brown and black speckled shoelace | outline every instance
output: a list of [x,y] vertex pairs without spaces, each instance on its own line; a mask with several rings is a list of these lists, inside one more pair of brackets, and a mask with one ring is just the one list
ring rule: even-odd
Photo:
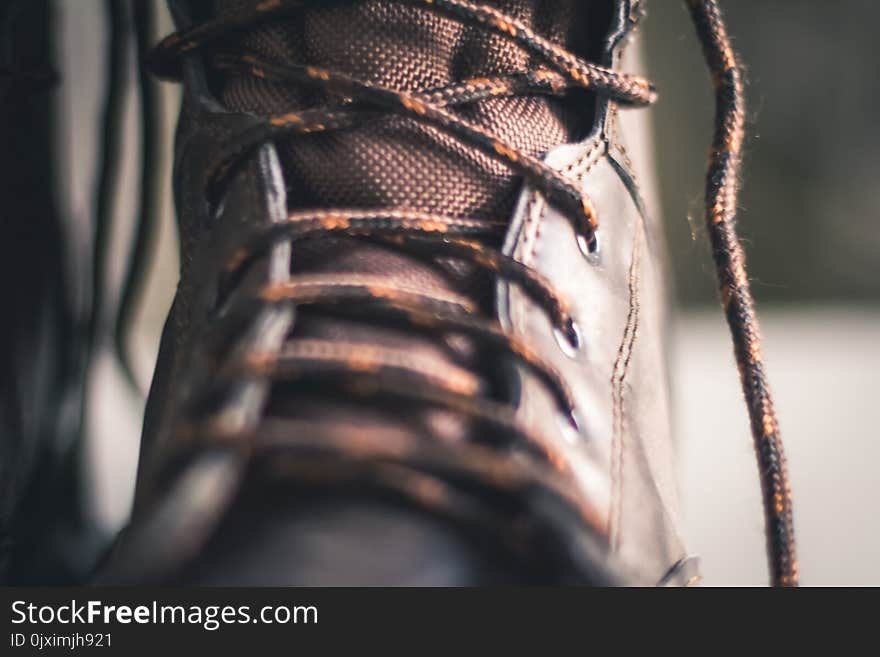
[[[232,139],[209,170],[208,201],[217,202],[231,174],[260,145],[280,139],[341,130],[379,115],[397,115],[435,129],[503,163],[569,216],[585,251],[595,249],[599,220],[591,203],[564,175],[450,110],[486,99],[534,94],[559,94],[579,88],[606,95],[620,106],[644,106],[654,101],[656,92],[646,80],[588,63],[532,30],[526,24],[494,8],[461,0],[398,0],[403,4],[421,8],[507,38],[544,64],[528,72],[476,79],[419,92],[404,92],[321,67],[280,64],[251,52],[214,53],[216,69],[318,89],[339,100],[329,106],[276,114]],[[744,128],[744,100],[741,73],[715,0],[687,0],[715,84],[717,115],[706,193],[706,219],[724,305],[749,412],[762,483],[772,584],[793,587],[798,581],[789,484],[776,418],[762,362],[759,332],[741,247],[735,232],[738,186]],[[242,246],[228,264],[224,275],[231,279],[256,257],[278,242],[306,242],[340,237],[369,239],[417,254],[461,260],[522,287],[548,315],[563,338],[576,343],[581,339],[565,302],[541,275],[487,245],[483,237],[502,233],[507,224],[393,207],[373,209],[342,207],[292,211],[288,221],[267,227]],[[352,350],[343,341],[333,347],[322,341],[292,340],[275,353],[247,355],[230,375],[260,375],[283,381],[313,377],[338,381],[341,388],[361,394],[385,395],[453,410],[531,448],[532,455],[559,466],[551,445],[518,424],[510,407],[480,398],[480,387],[466,369],[432,369],[432,363],[402,362],[402,355],[386,348]],[[513,355],[537,373],[552,390],[561,409],[576,423],[570,392],[561,377],[532,350],[463,300],[414,289],[409,291],[360,276],[306,276],[263,290],[259,303],[287,302],[299,307],[319,306],[364,317],[387,317],[442,335],[457,333]],[[184,55],[309,5],[308,0],[266,0],[239,14],[220,16],[165,38],[152,53],[152,70],[165,77],[178,79]],[[462,456],[449,466],[480,476],[504,479],[491,450],[467,452],[462,445]],[[382,444],[362,436],[356,446],[360,450],[394,450],[391,436]],[[272,444],[272,425],[265,425],[249,440]],[[570,491],[546,476],[540,482],[565,497]],[[341,434],[336,441],[341,452],[355,444]],[[427,489],[415,486],[411,496],[425,499]],[[211,435],[210,426],[194,429],[203,437]],[[425,504],[437,504],[438,495],[422,500]],[[321,437],[326,449],[334,436]]]

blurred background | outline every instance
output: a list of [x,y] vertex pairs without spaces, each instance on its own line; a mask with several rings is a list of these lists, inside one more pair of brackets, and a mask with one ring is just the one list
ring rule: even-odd
[[[750,275],[765,336],[765,360],[775,394],[791,472],[803,583],[819,585],[880,584],[880,516],[873,504],[880,498],[880,447],[876,438],[880,414],[880,222],[880,139],[875,110],[880,94],[880,59],[876,55],[875,28],[880,5],[862,0],[777,2],[741,0],[722,2],[735,46],[747,68],[749,123],[739,231],[746,243]],[[649,72],[662,94],[653,114],[661,196],[679,302],[674,367],[685,513],[693,550],[702,555],[706,584],[757,584],[764,581],[763,540],[756,470],[726,331],[716,304],[711,261],[702,225],[702,199],[705,159],[711,132],[711,90],[682,2],[650,2],[645,27]]]
[[[873,505],[880,496],[880,443],[875,439],[880,420],[880,225],[877,174],[880,167],[880,135],[875,116],[880,87],[880,58],[876,58],[875,28],[880,18],[880,4],[860,0],[770,3],[757,0],[723,2],[736,45],[748,67],[749,133],[741,225],[766,341],[766,362],[774,388],[789,455],[804,585],[880,585],[880,517]],[[701,224],[704,169],[712,122],[711,89],[689,19],[681,3],[654,1],[644,28],[649,70],[662,95],[653,112],[661,195],[677,295],[673,365],[682,488],[690,547],[702,557],[706,585],[762,585],[767,581],[757,473],[727,330],[716,301],[713,271]],[[62,164],[71,175],[62,193],[75,221],[87,226],[93,213],[94,146],[99,133],[104,89],[105,21],[100,0],[59,1],[62,36],[59,61],[63,80],[57,100],[64,108]],[[93,401],[87,416],[89,441],[84,455],[94,472],[87,495],[95,515],[108,532],[120,527],[129,511],[143,404],[126,386],[109,350],[104,351],[89,383]],[[148,386],[162,324],[178,277],[168,177],[158,247],[132,343],[139,379]],[[119,196],[111,273],[119,282],[137,193],[138,138],[134,76],[130,77],[125,158],[121,164],[125,188]],[[162,84],[169,140],[179,99],[176,87]],[[164,15],[162,34],[171,28]]]

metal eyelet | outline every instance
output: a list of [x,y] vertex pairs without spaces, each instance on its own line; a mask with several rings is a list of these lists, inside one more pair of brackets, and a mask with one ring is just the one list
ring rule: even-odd
[[582,346],[582,337],[579,325],[573,320],[571,320],[567,331],[555,327],[553,333],[559,347],[563,354],[570,358],[576,358]]
[[573,409],[567,413],[561,411],[557,416],[558,423],[560,427],[562,434],[566,441],[573,445],[577,445],[582,441],[581,430],[582,423],[576,410]]
[[576,238],[578,247],[584,257],[591,262],[596,262],[598,259],[600,251],[600,247],[599,238],[597,233],[594,233],[588,237],[582,234],[578,234]]

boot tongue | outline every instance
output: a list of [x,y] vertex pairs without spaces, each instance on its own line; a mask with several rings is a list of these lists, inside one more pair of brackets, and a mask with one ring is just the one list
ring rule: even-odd
[[[492,219],[509,217],[520,183],[507,167],[441,132],[399,117],[388,117],[342,131],[294,138],[279,148],[288,176],[290,207],[398,207],[455,216]],[[421,91],[470,79],[523,71],[535,66],[530,56],[507,38],[420,7],[390,0],[321,3],[273,23],[249,31],[241,39],[240,46],[272,61],[312,65],[347,74],[362,80],[403,91]],[[583,128],[584,108],[572,113],[558,97],[491,98],[458,110],[463,117],[486,129],[522,152],[539,157],[553,146],[568,141]],[[263,114],[288,112],[324,104],[327,100],[315,89],[285,86],[248,76],[226,76],[220,94],[229,108]],[[489,3],[564,46],[573,47],[574,33],[584,31],[584,0],[497,0]],[[215,0],[215,10],[222,14],[241,12],[249,0]]]
[[[521,183],[509,169],[475,149],[439,131],[398,116],[387,116],[345,130],[294,137],[276,144],[286,175],[289,208],[355,207],[360,208],[394,207],[474,219],[508,219]],[[524,71],[535,66],[529,55],[509,40],[420,7],[389,0],[318,3],[295,14],[245,32],[234,45],[272,61],[318,66],[401,91],[422,91],[474,78]],[[484,306],[492,300],[491,280],[467,270],[436,267],[391,249],[352,240],[330,240],[304,248],[298,246],[293,255],[292,273],[382,275],[387,281],[433,292],[463,293]],[[535,96],[488,99],[456,110],[466,119],[484,128],[521,151],[536,157],[584,132],[591,118],[580,97],[576,113],[560,98]],[[246,75],[223,75],[218,92],[229,108],[264,115],[290,112],[326,104],[328,100],[318,89],[286,85]],[[524,22],[543,35],[571,48],[575,32],[584,30],[584,0],[494,0],[490,4]],[[379,327],[305,315],[298,322],[297,335],[357,342],[370,341],[437,353],[429,341]],[[237,14],[248,6],[248,0],[215,0],[214,10],[222,14]]]

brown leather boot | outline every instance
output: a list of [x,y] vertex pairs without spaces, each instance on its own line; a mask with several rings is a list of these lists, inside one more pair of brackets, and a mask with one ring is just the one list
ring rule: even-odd
[[[650,177],[643,107],[655,100],[653,88],[621,63],[633,50],[642,3],[625,1],[461,0],[374,0],[355,2],[172,0],[178,31],[159,46],[153,63],[160,74],[183,79],[185,95],[178,132],[175,181],[183,263],[178,293],[166,327],[146,420],[134,515],[103,576],[103,581],[175,581],[217,584],[479,584],[492,582],[606,584],[689,584],[697,578],[680,533],[665,361],[666,291],[659,223],[635,176]],[[719,86],[719,134],[709,191],[710,229],[731,238],[742,123],[737,70],[714,2],[692,2],[692,8]],[[716,244],[725,301],[733,326],[761,447],[778,445],[771,411],[753,393],[763,382],[746,285],[733,243]],[[780,506],[772,532],[791,530],[782,477],[767,490]],[[789,535],[779,534],[776,579],[794,578]]]

